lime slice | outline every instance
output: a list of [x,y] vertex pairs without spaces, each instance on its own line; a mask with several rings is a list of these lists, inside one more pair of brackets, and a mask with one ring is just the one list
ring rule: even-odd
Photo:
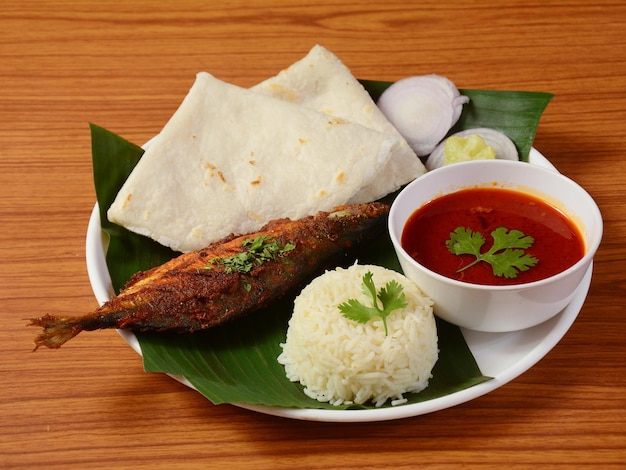
[[466,137],[451,136],[446,140],[444,148],[444,165],[473,160],[496,159],[496,153],[492,146],[487,145],[482,137],[477,134],[473,134]]

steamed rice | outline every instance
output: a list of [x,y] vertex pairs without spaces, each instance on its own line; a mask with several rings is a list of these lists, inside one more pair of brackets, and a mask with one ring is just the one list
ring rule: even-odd
[[[431,300],[423,294],[417,285],[399,273],[379,266],[356,264],[346,269],[340,268],[327,272],[310,283],[296,299],[285,342],[278,360],[284,367],[288,379],[302,384],[307,395],[322,402],[328,402],[334,405],[372,402],[381,407],[388,399],[394,405],[406,402],[405,393],[421,391],[428,386],[432,369],[438,358],[438,340]],[[386,336],[382,319],[377,317],[364,324],[344,318],[337,306],[353,297],[366,305],[371,305],[371,299],[362,290],[363,275],[371,271],[377,291],[392,279],[402,284],[408,305],[402,309],[395,310],[387,317],[388,335]]]

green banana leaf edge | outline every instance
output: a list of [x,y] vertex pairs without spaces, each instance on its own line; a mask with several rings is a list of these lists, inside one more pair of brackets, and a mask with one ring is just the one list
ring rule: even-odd
[[[335,406],[314,400],[306,396],[301,385],[289,381],[277,359],[284,341],[294,299],[296,292],[269,308],[215,329],[191,334],[135,333],[141,347],[144,369],[148,372],[165,373],[184,378],[200,393],[215,404],[229,403],[278,407],[320,409],[368,409],[374,405],[347,405]],[[149,239],[107,221],[106,212],[126,179],[143,154],[143,149],[110,131],[90,123],[94,180],[102,228],[109,238],[106,260],[115,293],[120,291],[133,273],[159,265],[179,254]],[[522,161],[527,161],[541,116],[553,95],[540,92],[461,90],[470,100],[456,126],[449,132],[476,127],[491,127],[506,133],[517,146]],[[449,395],[492,379],[482,374],[458,327],[436,318],[440,353],[427,388],[419,393],[405,394],[409,405]],[[345,259],[343,264],[348,265],[357,259],[360,264],[376,264],[401,272],[388,235],[384,235]],[[375,100],[390,82],[360,80]],[[385,201],[390,203],[395,195],[389,195]]]

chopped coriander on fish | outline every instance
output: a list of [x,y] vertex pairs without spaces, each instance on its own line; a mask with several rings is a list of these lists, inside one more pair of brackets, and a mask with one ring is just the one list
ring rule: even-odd
[[245,239],[242,243],[242,247],[247,248],[247,251],[240,252],[230,257],[224,258],[214,258],[209,261],[211,264],[222,263],[225,267],[226,272],[230,274],[235,272],[246,273],[252,270],[255,265],[259,266],[270,260],[274,260],[285,253],[294,249],[296,245],[291,242],[281,245],[276,239],[272,239],[266,236],[260,236],[258,237]]

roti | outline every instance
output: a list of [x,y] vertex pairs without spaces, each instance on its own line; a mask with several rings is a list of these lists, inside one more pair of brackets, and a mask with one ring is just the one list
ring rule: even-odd
[[205,72],[200,72],[183,102],[151,143],[118,194],[108,213],[109,220],[151,238],[164,245],[181,252],[196,250],[229,235],[253,232],[271,220],[286,217],[296,219],[349,202],[364,202],[368,199],[358,193],[384,172],[392,157],[405,147],[403,139],[303,105],[224,82]]
[[398,131],[387,119],[378,108],[367,91],[353,75],[347,66],[332,52],[320,45],[315,45],[306,56],[274,76],[252,87],[254,91],[302,105],[326,114],[344,119],[378,131],[402,141],[380,175],[356,193],[352,202],[359,202],[376,200],[392,192],[426,172],[425,167]]

